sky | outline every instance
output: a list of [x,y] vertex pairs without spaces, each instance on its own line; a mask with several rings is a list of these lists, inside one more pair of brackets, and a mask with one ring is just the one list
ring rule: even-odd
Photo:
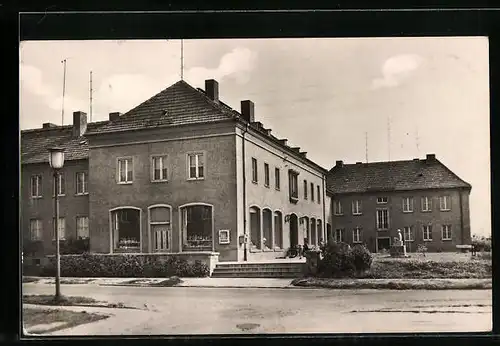
[[429,38],[341,38],[191,40],[183,40],[183,60],[181,60],[181,40],[69,41],[25,41],[20,44],[20,129],[39,128],[46,122],[62,124],[63,60],[67,60],[64,105],[64,125],[71,124],[73,111],[90,112],[90,71],[92,71],[92,121],[106,120],[110,112],[125,112],[181,79],[181,68],[184,80],[193,86],[203,88],[205,79],[215,79],[219,82],[220,100],[239,111],[241,100],[250,99],[255,103],[255,117],[280,138],[288,138],[290,146],[300,146],[310,159],[327,169],[332,168],[338,159],[347,163],[413,159],[432,153],[462,179],[473,185],[470,200],[472,234],[489,235],[491,228],[489,117],[489,78],[488,41],[486,37]]

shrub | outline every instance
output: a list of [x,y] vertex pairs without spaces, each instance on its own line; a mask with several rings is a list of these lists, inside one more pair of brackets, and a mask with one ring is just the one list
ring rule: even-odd
[[425,256],[427,251],[427,247],[425,245],[421,244],[419,244],[417,248],[417,252],[419,252],[423,254],[423,256]]
[[370,269],[373,259],[373,257],[371,253],[368,248],[364,245],[358,244],[353,247],[352,250],[354,265],[355,268],[358,273],[366,271]]
[[477,252],[485,251],[487,252],[491,251],[491,239],[485,237],[473,236],[472,239],[472,245],[475,246]]
[[322,252],[323,258],[319,264],[318,271],[321,276],[332,277],[352,276],[356,272],[365,271],[370,268],[372,261],[372,256],[368,249],[364,245],[359,245],[352,248],[346,243],[339,243],[331,242],[324,247]]
[[69,239],[60,243],[61,246],[60,253],[64,255],[65,254],[82,254],[89,251],[90,246],[89,239],[75,239],[71,238]]
[[[118,255],[114,256],[104,255],[98,255],[85,253],[81,255],[67,256],[61,256],[61,275],[68,277],[169,277],[173,276],[186,277],[204,277],[209,275],[209,270],[208,266],[200,261],[191,264],[185,259],[175,256],[169,256],[166,260],[162,261],[156,256]],[[42,276],[55,276],[55,258],[51,257],[48,264],[43,267],[41,273]]]

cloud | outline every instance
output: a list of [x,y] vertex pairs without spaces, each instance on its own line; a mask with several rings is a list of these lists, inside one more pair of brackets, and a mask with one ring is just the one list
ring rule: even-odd
[[204,80],[214,78],[214,79],[233,78],[240,84],[246,84],[250,77],[256,62],[257,54],[249,49],[239,47],[224,55],[219,62],[219,66],[213,69],[209,69],[202,67],[193,67],[186,72],[186,80],[195,84],[202,83]]
[[371,86],[373,90],[386,87],[397,87],[405,79],[409,77],[412,73],[420,67],[423,62],[423,58],[414,54],[404,54],[391,57],[385,61],[382,67],[382,77],[374,79]]

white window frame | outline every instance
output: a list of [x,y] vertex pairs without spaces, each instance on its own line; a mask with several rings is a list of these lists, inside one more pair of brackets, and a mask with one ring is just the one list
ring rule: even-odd
[[80,238],[80,232],[82,231],[82,227],[81,226],[80,221],[87,220],[85,221],[87,222],[83,222],[83,229],[86,230],[87,235],[85,237],[81,237],[83,239],[88,239],[90,238],[89,223],[89,217],[87,216],[77,216],[76,219],[76,236],[78,240]]
[[423,241],[427,242],[431,242],[433,240],[432,237],[432,225],[423,225],[422,228],[422,237]]
[[377,197],[377,204],[387,204],[388,202],[388,197]]
[[353,230],[353,243],[362,243],[362,237],[361,235],[362,231],[361,227],[355,227]]
[[[61,240],[65,240],[66,238],[66,222],[65,217],[59,217],[58,225],[59,231],[59,239]],[[53,230],[52,235],[52,240],[54,241],[56,240],[55,235],[55,218],[53,218],[53,222],[52,229]]]
[[[149,242],[150,242],[149,246],[152,252],[159,252],[170,251],[172,248],[172,207],[167,204],[156,204],[148,207],[148,224]],[[157,239],[156,234],[154,234],[152,230],[155,225],[167,225],[166,235],[164,235],[164,239],[165,239],[167,243],[167,247],[161,246],[159,247],[155,240]],[[169,217],[169,221],[153,221],[151,216],[152,210],[157,208],[161,208],[168,209]]]
[[269,164],[265,162],[264,163],[264,186],[268,188],[270,187],[270,175]]
[[[390,228],[389,215],[389,209],[385,208],[383,209],[377,209],[376,212],[376,224],[377,230],[387,230]],[[379,212],[382,212],[382,215],[384,211],[385,211],[387,215],[386,220],[387,218],[386,226],[388,227],[379,227],[381,224],[379,214]],[[382,226],[384,226],[383,224]]]
[[403,207],[403,213],[412,213],[414,210],[414,201],[413,197],[403,197],[402,201]]
[[362,215],[362,201],[360,200],[353,200],[352,203],[352,215]]
[[30,240],[33,241],[42,241],[43,224],[41,219],[30,219]]
[[334,241],[338,243],[341,242],[343,242],[343,240],[345,229],[341,228],[336,228],[334,234]]
[[258,183],[258,160],[254,157],[251,158],[252,177],[252,182],[254,183]]
[[[58,176],[57,183],[58,183],[57,190],[58,197],[63,197],[67,194],[65,194],[66,190],[66,181],[64,172],[57,172]],[[52,179],[53,181],[53,187],[54,185],[53,192],[53,197],[54,197],[56,192],[55,183],[55,178],[54,175]]]
[[421,196],[421,211],[424,212],[430,212],[432,209],[432,202],[431,198],[427,196],[423,196],[422,198]]
[[[168,180],[169,169],[168,168],[168,156],[164,154],[154,154],[156,155],[151,155],[151,182],[167,182]],[[155,177],[155,172],[156,168],[155,165],[156,159],[159,159],[159,166],[160,176],[157,180]],[[165,174],[165,176],[163,176],[163,170],[165,169],[167,170]]]
[[[118,184],[131,184],[133,183],[134,175],[135,175],[134,168],[134,162],[133,157],[121,157],[117,158],[117,163],[116,169],[117,175],[116,179]],[[121,179],[121,167],[120,162],[123,162],[121,161],[125,161],[125,179],[123,182]],[[128,170],[130,164],[131,166],[131,172],[131,177],[128,176],[129,168]]]
[[[442,225],[442,240],[447,241],[451,241],[452,239],[452,226],[448,224],[446,225]],[[445,236],[446,234],[446,238]]]
[[219,230],[218,233],[218,243],[224,245],[230,244],[230,231],[228,230]]
[[334,200],[334,215],[340,216],[343,215],[343,211],[342,204],[340,200]]
[[[206,156],[206,152],[198,151],[200,152],[191,152],[187,154],[187,172],[188,180],[204,180],[207,175],[207,167],[206,162],[207,164]],[[190,159],[193,155],[195,158],[195,177],[191,177],[191,172]],[[203,176],[199,176],[199,171],[200,167],[203,167]],[[201,158],[202,165],[200,165],[200,156]]]
[[414,241],[414,237],[413,226],[407,226],[403,227],[403,240],[406,242],[412,242]]
[[[41,174],[34,174],[36,175],[32,175],[30,179],[30,194],[31,198],[42,198],[42,182],[43,182]],[[36,195],[33,194],[33,185],[35,185],[36,193]]]
[[449,195],[443,195],[445,196],[440,196],[440,211],[450,211],[451,209],[451,199]]
[[183,240],[186,235],[187,237],[187,208],[199,206],[210,207],[211,213],[211,241],[212,251],[214,251],[216,242],[215,235],[214,210],[214,205],[202,202],[192,202],[194,203],[189,203],[182,205],[178,207],[179,221],[180,228],[179,237],[179,248],[181,252],[189,251],[189,249],[184,251],[184,247]]
[[281,184],[281,172],[280,168],[276,167],[275,168],[275,188],[278,192],[280,190]]
[[[75,180],[76,191],[76,195],[87,195],[88,193],[88,177],[87,179],[88,173],[86,172],[78,172],[75,174],[76,182]],[[79,191],[79,176],[83,176],[82,191]]]
[[289,170],[288,174],[289,178],[289,191],[290,199],[294,200],[295,202],[298,201],[299,196],[298,185],[298,181],[299,173],[293,170]]

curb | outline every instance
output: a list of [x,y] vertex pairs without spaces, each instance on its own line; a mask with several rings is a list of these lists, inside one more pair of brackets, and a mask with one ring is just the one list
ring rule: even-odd
[[[265,286],[226,286],[228,285],[220,286],[198,285],[185,285],[163,286],[158,286],[143,284],[98,284],[98,286],[116,286],[121,287],[119,286],[126,287],[142,287],[165,288],[213,288],[236,289],[297,289],[306,288],[308,287],[292,286],[273,287]],[[322,288],[320,287],[311,287],[314,288]]]

